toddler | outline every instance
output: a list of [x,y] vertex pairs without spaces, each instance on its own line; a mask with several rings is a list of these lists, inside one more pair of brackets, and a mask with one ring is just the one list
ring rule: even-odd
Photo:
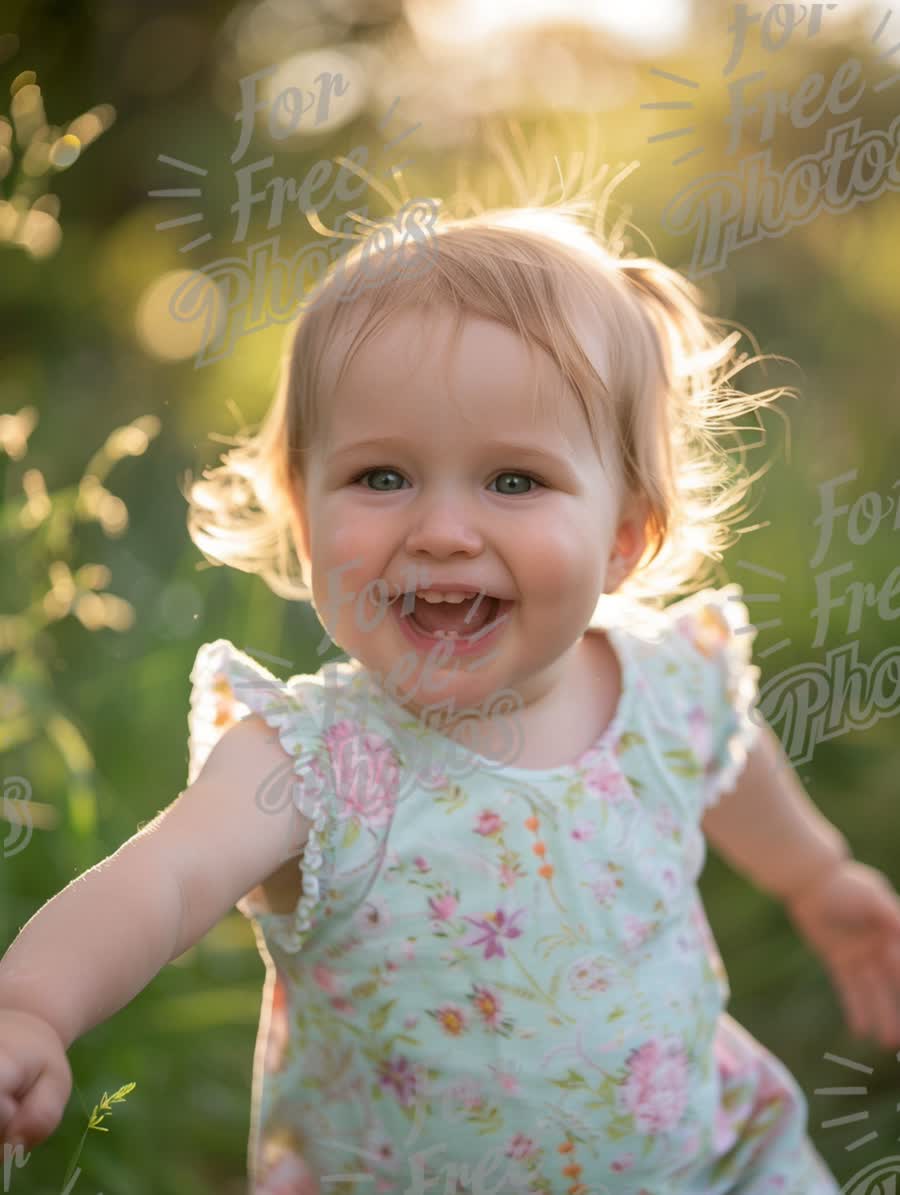
[[564,1195],[834,1195],[839,1189],[807,1135],[807,1101],[789,1071],[726,1013],[730,987],[697,890],[708,840],[785,908],[834,981],[852,1029],[900,1046],[900,901],[882,873],[853,860],[844,837],[812,806],[755,706],[759,669],[750,661],[754,633],[739,585],[697,588],[749,483],[713,436],[733,416],[760,408],[785,391],[746,395],[727,387],[737,332],[722,339],[693,285],[654,258],[623,257],[569,205],[445,217],[398,249],[366,237],[318,286],[291,331],[276,399],[262,427],[190,487],[190,534],[209,559],[259,573],[284,598],[307,600],[344,658],[286,680],[223,638],[201,645],[191,676],[189,787],[145,829],[55,897],[28,922],[0,962],[0,1138],[33,1146],[56,1130],[72,1087],[66,1052],[74,1040],[117,1011],[236,905],[252,922],[267,974],[254,1068],[249,1160],[251,1195],[535,1192]]

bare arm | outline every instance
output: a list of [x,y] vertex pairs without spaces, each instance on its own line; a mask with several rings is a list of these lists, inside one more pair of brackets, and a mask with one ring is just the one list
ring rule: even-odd
[[58,893],[30,919],[0,961],[0,1007],[30,1012],[46,1020],[57,1031],[66,1049],[81,1035],[122,1008],[149,983],[163,967],[199,940],[240,898],[289,859],[301,853],[311,823],[285,800],[281,809],[263,811],[255,800],[261,787],[276,768],[287,766],[288,758],[268,725],[253,715],[229,729],[213,749],[200,776],[166,810],[109,856]]
[[803,789],[777,737],[768,725],[763,725],[735,788],[722,796],[704,815],[702,827],[709,840],[728,861],[747,875],[758,886],[786,902],[851,853],[845,838],[818,810]]

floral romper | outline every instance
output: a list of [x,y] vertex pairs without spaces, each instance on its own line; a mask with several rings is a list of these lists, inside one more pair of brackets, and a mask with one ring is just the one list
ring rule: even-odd
[[703,810],[734,785],[759,727],[751,715],[759,676],[740,585],[698,592],[659,611],[606,596],[591,623],[605,630],[622,668],[622,692],[614,718],[595,744],[570,764],[535,771],[476,754],[398,705],[357,660],[338,660],[284,682],[224,638],[200,647],[192,674],[189,783],[194,781],[217,738],[252,711],[274,728],[286,753],[284,775],[256,800],[292,800],[313,822],[302,857],[302,894],[293,912],[271,913],[253,890],[236,907],[252,921],[267,974],[254,1068],[249,1154],[250,1195],[363,1195],[367,1192],[580,1195],[835,1195],[840,1190],[808,1138],[806,1097],[784,1065],[725,1012],[731,989],[696,887],[705,859]]

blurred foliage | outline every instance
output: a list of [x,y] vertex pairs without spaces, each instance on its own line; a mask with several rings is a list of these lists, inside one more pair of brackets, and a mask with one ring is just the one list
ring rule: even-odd
[[[662,224],[664,206],[693,176],[671,162],[688,144],[648,139],[677,125],[678,115],[640,106],[685,98],[653,68],[693,81],[691,122],[705,173],[735,170],[726,121],[729,5],[696,0],[687,38],[651,55],[569,19],[491,33],[473,50],[478,20],[422,3],[201,3],[175,8],[107,0],[53,6],[13,0],[0,13],[0,93],[11,98],[0,128],[0,527],[5,555],[0,616],[3,775],[27,781],[34,818],[32,841],[0,869],[0,943],[8,943],[43,902],[147,822],[186,785],[188,678],[197,647],[215,637],[292,661],[292,673],[318,669],[318,624],[311,610],[275,597],[255,578],[207,566],[187,539],[180,479],[214,462],[224,436],[261,417],[271,397],[284,328],[276,323],[237,338],[228,356],[198,368],[197,329],[174,321],[167,305],[181,278],[276,235],[284,258],[317,239],[294,203],[271,229],[267,204],[254,204],[244,240],[235,238],[236,168],[272,156],[266,177],[305,178],[315,165],[365,145],[374,184],[354,208],[375,219],[407,194],[449,196],[459,185],[460,162],[481,202],[513,202],[514,192],[485,135],[497,118],[514,118],[526,139],[552,126],[562,172],[599,127],[609,163],[642,163],[614,199],[660,258],[683,269],[693,247]],[[853,543],[840,519],[826,557],[813,568],[823,483],[855,470],[837,500],[891,494],[898,477],[897,273],[890,265],[900,239],[897,195],[890,191],[734,252],[723,270],[699,281],[711,311],[753,331],[761,350],[788,358],[739,376],[743,389],[796,384],[802,397],[747,431],[751,466],[771,461],[748,524],[756,528],[729,551],[720,578],[742,582],[759,632],[755,645],[764,680],[793,664],[824,661],[828,650],[857,637],[863,662],[896,642],[896,625],[867,605],[858,629],[847,624],[847,605],[832,610],[826,643],[813,647],[818,575],[850,562],[850,580],[881,588],[898,558],[898,534],[886,519],[866,543]],[[262,972],[249,925],[234,912],[119,1013],[71,1047],[76,1090],[60,1129],[32,1158],[14,1190],[55,1191],[99,1094],[128,1079],[138,1084],[107,1143],[84,1142],[78,1191],[128,1191],[135,1195],[243,1195],[251,1068]],[[780,907],[711,855],[701,886],[734,991],[729,1011],[791,1068],[809,1098],[811,1135],[841,1182],[886,1151],[896,1134],[897,1060],[874,1045],[850,1038],[825,974],[795,937]],[[845,831],[857,855],[897,881],[896,716],[820,745],[799,771],[816,803]],[[330,61],[352,84],[327,118],[278,139],[259,113],[251,147],[237,164],[241,77],[318,51],[332,57],[294,65],[306,81]],[[766,85],[796,91],[812,70],[828,78],[854,53],[872,83],[890,72],[871,39],[882,10],[860,3],[838,29],[769,54],[751,37],[740,72],[766,69]],[[841,1079],[827,1052],[872,1065],[865,1108],[878,1139],[848,1153],[853,1127],[823,1128],[849,1106],[813,1091]],[[836,116],[798,129],[782,114],[771,147],[776,167],[819,151]],[[889,129],[899,88],[868,86],[856,110],[866,129]],[[155,446],[105,488],[110,466],[124,455],[141,455],[155,436]],[[758,152],[759,116],[741,129],[739,153]],[[333,198],[318,216],[332,230],[351,206]],[[73,137],[91,150],[72,171]],[[201,192],[180,198],[149,195],[177,187]],[[635,230],[633,250],[649,247]]]

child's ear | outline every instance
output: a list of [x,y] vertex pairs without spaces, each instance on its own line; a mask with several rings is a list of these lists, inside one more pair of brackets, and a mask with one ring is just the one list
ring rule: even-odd
[[649,506],[646,498],[642,496],[628,498],[624,501],[618,525],[609,558],[604,592],[611,593],[616,590],[633,570],[644,553],[647,543],[646,529],[649,515]]

